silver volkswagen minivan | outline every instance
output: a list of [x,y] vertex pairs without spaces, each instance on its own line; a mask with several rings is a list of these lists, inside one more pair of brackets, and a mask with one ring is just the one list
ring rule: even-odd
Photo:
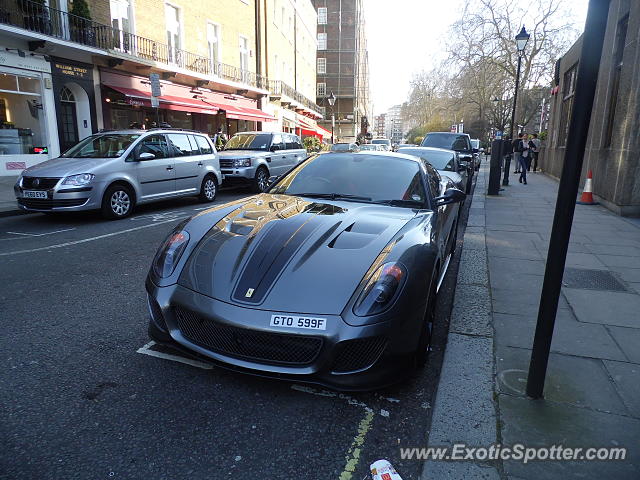
[[23,210],[43,212],[56,212],[100,209],[105,218],[116,219],[127,217],[136,205],[183,196],[198,196],[202,201],[211,202],[215,200],[218,188],[222,181],[217,152],[208,136],[195,131],[176,129],[153,129],[149,130],[129,130],[101,132],[86,138],[57,158],[49,160],[24,170],[13,189],[19,206]]

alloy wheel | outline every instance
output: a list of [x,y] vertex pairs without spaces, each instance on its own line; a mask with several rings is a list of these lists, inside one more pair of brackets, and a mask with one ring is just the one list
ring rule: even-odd
[[127,215],[131,206],[131,201],[129,195],[124,190],[118,190],[113,193],[111,197],[110,202],[111,209],[116,216],[121,217]]
[[264,192],[268,186],[268,178],[267,174],[265,170],[259,170],[257,174],[257,183],[260,190],[260,191]]
[[207,200],[211,201],[215,199],[216,193],[216,185],[214,181],[210,178],[209,178],[205,180],[203,191],[204,189],[204,194]]

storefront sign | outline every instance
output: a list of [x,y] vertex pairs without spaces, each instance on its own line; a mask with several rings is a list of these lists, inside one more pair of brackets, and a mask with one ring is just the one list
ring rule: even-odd
[[26,166],[26,162],[5,162],[5,166],[6,170],[23,170],[27,168]]
[[50,64],[42,58],[38,56],[32,56],[27,52],[25,57],[21,57],[16,53],[5,51],[0,53],[0,66],[6,66],[41,72],[51,72]]
[[89,80],[92,78],[92,73],[89,69],[79,66],[66,64],[58,62],[53,62],[52,65],[53,66],[52,73],[56,74],[60,74],[68,77],[72,77],[80,79]]
[[130,105],[139,106],[143,106],[145,105],[145,101],[144,100],[127,97],[126,102]]

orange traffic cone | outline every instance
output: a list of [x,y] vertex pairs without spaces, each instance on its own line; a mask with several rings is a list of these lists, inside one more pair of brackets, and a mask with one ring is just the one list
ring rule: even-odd
[[587,176],[584,189],[580,199],[576,204],[587,205],[595,205],[598,203],[593,201],[592,178],[592,172],[593,171],[589,170]]

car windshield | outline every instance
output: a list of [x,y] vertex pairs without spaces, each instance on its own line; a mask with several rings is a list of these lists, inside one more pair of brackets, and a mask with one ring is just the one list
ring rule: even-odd
[[472,148],[479,149],[480,147],[480,140],[478,139],[472,139],[471,142]]
[[378,144],[389,145],[391,144],[390,140],[386,139],[375,139],[370,142],[373,144]]
[[83,140],[76,145],[65,152],[61,157],[70,158],[115,158],[121,156],[134,141],[141,136],[138,134],[100,134],[91,136]]
[[360,150],[369,151],[378,151],[378,147],[376,145],[366,144],[367,145],[362,145],[360,146]]
[[340,152],[348,152],[352,145],[347,143],[338,143],[340,144],[335,144],[331,146],[331,151]]
[[405,148],[407,147],[398,149],[398,153],[413,155],[418,157],[428,162],[437,170],[454,171],[454,153],[450,152],[417,148]]
[[411,160],[390,154],[349,153],[337,154],[316,155],[316,156],[301,164],[278,182],[270,191],[271,193],[314,197],[389,204],[404,207],[422,207],[426,198],[419,163]]
[[256,150],[265,151],[269,149],[271,141],[271,134],[237,134],[230,139],[225,146],[224,150]]
[[460,151],[469,149],[468,139],[467,139],[466,135],[458,135],[447,133],[429,133],[425,137],[421,146],[425,147],[440,148]]

